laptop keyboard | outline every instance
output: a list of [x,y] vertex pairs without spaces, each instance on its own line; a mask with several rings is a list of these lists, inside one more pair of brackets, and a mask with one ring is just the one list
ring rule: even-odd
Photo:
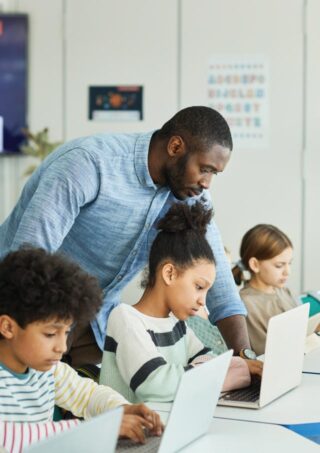
[[131,451],[137,451],[145,453],[149,453],[157,452],[159,448],[161,440],[161,437],[153,436],[151,436],[146,438],[146,443],[144,444],[137,444],[128,439],[120,439],[117,444],[116,453],[118,452]]
[[252,384],[248,387],[245,388],[224,393],[219,399],[219,400],[230,401],[253,402],[255,402],[259,400],[260,394],[261,380],[257,380]]

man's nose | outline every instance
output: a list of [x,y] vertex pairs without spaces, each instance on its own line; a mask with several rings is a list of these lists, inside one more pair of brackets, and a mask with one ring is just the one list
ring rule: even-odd
[[204,189],[209,189],[212,179],[213,175],[211,174],[207,174],[201,178],[199,182],[200,186]]

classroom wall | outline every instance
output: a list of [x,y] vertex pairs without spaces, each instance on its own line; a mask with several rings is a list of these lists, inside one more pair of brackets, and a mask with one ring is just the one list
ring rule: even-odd
[[308,289],[320,287],[319,259],[320,253],[320,236],[319,232],[320,214],[320,138],[319,130],[320,118],[320,87],[319,83],[320,77],[319,51],[320,45],[320,30],[319,26],[320,10],[320,2],[317,0],[308,0],[308,7],[306,13],[306,28],[305,39],[307,44],[306,49],[306,63],[305,67],[306,75],[305,93],[306,97],[305,128],[305,146],[303,176],[303,194],[305,202],[303,216],[304,219],[303,250],[302,258],[304,263],[304,288]]
[[[319,89],[316,82],[320,66],[317,58],[320,38],[316,25],[320,12],[317,0],[306,2],[302,0],[223,0],[154,0],[91,0],[56,0],[50,3],[39,0],[16,0],[11,3],[13,9],[30,14],[31,43],[30,47],[29,114],[30,129],[38,130],[48,125],[53,140],[62,140],[102,131],[139,131],[157,128],[182,106],[206,103],[206,82],[208,57],[215,55],[262,55],[269,60],[269,146],[265,149],[234,149],[232,159],[224,174],[217,176],[212,189],[217,219],[225,244],[231,249],[234,260],[238,258],[238,247],[243,233],[254,224],[263,222],[276,224],[290,236],[295,246],[295,258],[290,286],[295,294],[306,288],[316,288],[319,282],[315,264],[319,244],[315,227],[320,218],[318,203],[319,187],[316,176],[319,160],[316,126],[319,115],[316,108]],[[87,120],[88,100],[88,85],[139,84],[144,86],[144,120],[140,122],[108,123]],[[26,157],[0,158],[0,222],[9,213],[25,181],[21,175],[28,162]],[[305,31],[309,36],[306,49],[309,67],[307,91],[303,86],[306,64],[304,50]],[[124,293],[126,299],[135,300],[138,293],[135,281]],[[304,8],[309,12],[304,26]],[[305,111],[304,98],[311,99]]]
[[238,251],[241,238],[246,231],[257,223],[272,223],[285,231],[293,241],[295,248],[295,258],[290,285],[295,292],[299,291],[301,268],[300,264],[301,224],[301,170],[300,166],[302,147],[302,79],[303,73],[302,0],[284,1],[273,0],[263,1],[239,1],[229,0],[223,1],[201,0],[201,6],[195,15],[193,0],[185,0],[183,4],[183,33],[184,51],[182,55],[182,96],[183,106],[197,102],[206,101],[204,86],[208,56],[214,55],[261,55],[267,60],[269,68],[267,75],[269,94],[269,143],[266,149],[234,149],[232,158],[224,174],[217,177],[212,189],[216,210],[216,219],[223,233],[223,241],[231,249],[234,260],[238,258]]

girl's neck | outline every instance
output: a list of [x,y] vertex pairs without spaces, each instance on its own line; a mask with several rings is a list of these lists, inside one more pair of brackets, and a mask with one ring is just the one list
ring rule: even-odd
[[159,318],[168,318],[170,311],[166,304],[164,295],[155,288],[146,289],[139,301],[134,306],[135,309],[148,316]]
[[256,277],[252,277],[248,283],[249,286],[253,288],[266,294],[274,294],[275,292],[275,287],[274,287],[270,285],[266,284],[258,278]]

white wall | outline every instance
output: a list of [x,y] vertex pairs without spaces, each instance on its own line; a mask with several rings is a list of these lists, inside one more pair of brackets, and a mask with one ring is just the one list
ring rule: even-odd
[[[66,112],[66,138],[105,131],[122,131],[133,132],[149,130],[157,127],[177,111],[177,2],[173,0],[137,0],[133,1],[123,0],[67,0],[66,5]],[[88,120],[88,89],[90,85],[142,85],[144,89],[144,120],[139,122],[101,122]]]
[[306,289],[319,288],[320,284],[319,258],[320,254],[320,236],[319,232],[320,214],[320,135],[319,131],[320,119],[320,67],[319,60],[320,38],[319,17],[320,19],[320,2],[317,0],[308,0],[308,7],[306,21],[307,25],[306,29],[307,51],[306,80],[306,138],[304,180],[305,182],[305,208],[304,241],[304,251],[303,255],[304,263],[304,280]]
[[275,0],[262,1],[238,0],[201,0],[201,6],[195,15],[193,0],[185,0],[183,4],[183,18],[182,89],[182,98],[183,106],[206,101],[206,83],[208,58],[213,55],[262,55],[269,63],[269,121],[270,129],[268,149],[234,149],[232,158],[224,174],[217,177],[212,189],[216,210],[216,219],[223,233],[224,242],[231,250],[234,259],[238,259],[238,251],[241,238],[248,229],[258,223],[273,223],[286,232],[293,241],[295,248],[295,258],[290,285],[294,292],[299,292],[300,272],[301,205],[300,201],[301,187],[300,161],[302,149],[302,0],[279,1]]
[[[320,36],[317,25],[320,9],[319,1],[313,0],[308,1],[308,87],[306,171],[306,217],[302,228],[302,193],[301,161],[303,157],[303,0],[203,0],[134,0],[56,0],[50,3],[39,0],[16,0],[11,4],[16,10],[30,12],[31,43],[30,48],[30,80],[29,119],[31,129],[36,131],[48,125],[53,141],[107,130],[128,131],[149,130],[160,125],[179,108],[188,105],[206,103],[206,75],[208,58],[212,55],[263,55],[269,60],[270,76],[270,126],[269,147],[264,150],[234,150],[232,159],[225,173],[217,178],[212,189],[216,210],[216,217],[225,241],[236,259],[241,236],[248,228],[259,222],[275,223],[290,236],[295,246],[295,261],[290,285],[294,292],[299,292],[301,271],[301,244],[305,243],[304,259],[305,265],[305,287],[317,287],[319,281],[315,265],[319,241],[315,227],[320,218],[317,202],[320,189],[316,173],[319,166],[317,127],[319,115],[318,108],[320,64],[318,60]],[[111,123],[93,122],[87,120],[88,98],[88,87],[92,85],[140,84],[144,86],[144,122]],[[27,158],[1,158],[0,163],[0,222],[9,211],[21,188],[21,174]],[[133,297],[129,288],[125,297]]]

